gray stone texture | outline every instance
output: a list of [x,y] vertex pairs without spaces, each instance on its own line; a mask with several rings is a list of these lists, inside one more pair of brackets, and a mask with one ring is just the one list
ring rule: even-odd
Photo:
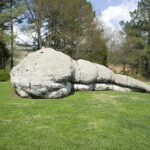
[[73,91],[90,91],[95,90],[99,91],[104,90],[111,90],[124,92],[137,91],[146,92],[150,92],[150,86],[140,81],[130,77],[123,75],[115,74],[105,66],[89,62],[90,61],[82,60],[81,59],[76,61],[64,54],[60,52],[54,50],[50,48],[44,48],[40,50],[30,54],[26,57],[16,66],[12,70],[10,74],[13,87],[17,94],[23,97],[47,98],[59,98],[64,97],[68,95]]

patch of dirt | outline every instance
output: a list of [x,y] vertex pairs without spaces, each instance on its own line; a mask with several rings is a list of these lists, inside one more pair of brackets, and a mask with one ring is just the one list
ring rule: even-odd
[[11,92],[10,97],[15,98],[19,97],[16,93],[12,93]]
[[[124,66],[122,65],[116,65],[110,64],[109,63],[108,68],[118,73],[120,73],[124,70]],[[136,71],[134,70],[129,66],[131,65],[126,65],[125,67],[125,71],[128,72],[132,73]]]
[[19,50],[15,50],[14,61],[18,63],[23,60],[23,58],[27,56],[29,54],[33,52],[34,51],[27,51]]

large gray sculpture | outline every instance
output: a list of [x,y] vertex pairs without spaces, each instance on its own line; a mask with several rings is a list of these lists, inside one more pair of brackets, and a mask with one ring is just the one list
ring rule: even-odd
[[59,98],[64,97],[68,95],[73,91],[90,91],[95,90],[99,91],[104,90],[110,90],[126,92],[133,91],[150,92],[150,86],[140,81],[124,75],[115,74],[110,70],[104,66],[93,63],[83,60],[79,60],[75,61],[68,56],[60,52],[54,50],[50,48],[43,49],[36,52],[30,54],[20,62],[17,66],[12,69],[11,74],[11,80],[13,87],[17,94],[23,97],[49,98]]

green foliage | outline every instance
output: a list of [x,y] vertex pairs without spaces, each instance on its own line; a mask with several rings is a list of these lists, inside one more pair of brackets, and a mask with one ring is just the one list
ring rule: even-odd
[[136,73],[132,73],[128,71],[124,71],[126,72],[121,72],[120,74],[126,75],[136,79],[141,79],[142,77],[142,75]]
[[4,24],[3,13],[5,6],[6,2],[2,0],[0,3],[0,69],[4,69],[6,65],[6,63],[8,59],[9,55],[8,52],[8,48],[7,50],[6,45],[7,37],[8,37],[6,33],[3,31],[7,29],[7,25]]
[[6,65],[7,60],[8,62],[9,54],[8,49],[6,47],[5,43],[3,41],[2,42],[0,38],[0,69],[4,69]]
[[0,71],[0,83],[1,81],[5,81],[9,80],[9,74],[6,70],[2,69]]
[[[23,2],[23,0],[1,0],[0,3],[0,69],[4,69],[6,65],[6,61],[7,62],[9,57],[8,50],[6,45],[10,45],[10,40],[11,42],[11,51],[10,55],[13,60],[13,41],[15,37],[14,33],[13,32],[13,23],[20,23],[22,19],[17,17],[20,16],[25,9]],[[11,27],[11,36],[8,31],[8,29],[9,31]]]
[[129,51],[132,51],[132,55],[129,57],[133,59],[132,60],[125,62],[131,65],[134,69],[136,69],[137,74],[141,74],[146,77],[150,77],[150,26],[149,22],[150,18],[150,1],[148,0],[142,0],[138,2],[138,8],[132,12],[130,12],[131,18],[132,19],[128,22],[123,22],[122,20],[121,24],[126,34],[126,39],[124,45]]
[[97,24],[93,25],[91,27],[87,29],[86,40],[87,40],[81,47],[82,50],[80,52],[82,53],[83,51],[83,54],[79,57],[82,58],[82,57],[81,56],[83,56],[83,60],[84,59],[88,60],[92,62],[102,64],[106,66],[107,64],[107,50],[106,41],[103,37],[103,30],[97,28]]
[[11,85],[9,82],[0,83],[0,150],[7,150],[9,149],[14,150],[54,150],[150,150],[150,121],[149,117],[150,111],[150,94],[146,93],[136,93],[132,92],[130,93],[105,91],[99,92],[78,92],[68,97],[59,100],[33,99],[27,99],[16,97],[13,93]]
[[[99,29],[95,21],[95,13],[92,8],[91,3],[84,0],[74,0],[70,1],[66,0],[54,0],[56,1],[50,0],[31,0],[33,1],[26,0],[27,9],[26,13],[28,26],[23,28],[30,32],[34,29],[38,36],[34,38],[36,44],[38,49],[42,46],[47,47],[51,47],[55,49],[63,52],[71,56],[72,58],[77,59],[83,58],[88,60],[106,65],[107,56],[107,52],[106,41],[103,37],[103,30]],[[41,36],[41,31],[44,27],[44,36]]]

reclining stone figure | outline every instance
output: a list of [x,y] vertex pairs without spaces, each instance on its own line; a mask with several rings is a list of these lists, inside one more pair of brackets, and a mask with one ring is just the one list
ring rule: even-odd
[[12,70],[10,74],[13,87],[16,93],[22,97],[48,98],[59,98],[64,97],[68,95],[73,91],[90,91],[97,90],[95,91],[110,90],[126,92],[134,91],[145,92],[150,92],[150,86],[140,81],[130,77],[123,75],[118,74],[114,74],[111,70],[102,65],[97,64],[84,60],[74,60],[68,56],[62,53],[63,52],[56,51],[50,48],[44,48],[42,49],[30,54],[26,57],[16,66]]

